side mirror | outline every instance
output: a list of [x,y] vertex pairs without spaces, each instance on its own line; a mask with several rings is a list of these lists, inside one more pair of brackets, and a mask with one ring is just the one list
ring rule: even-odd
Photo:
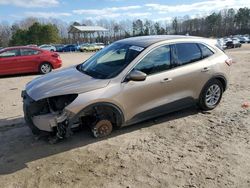
[[126,80],[131,81],[144,81],[146,78],[147,76],[148,75],[142,72],[137,70],[134,70],[132,71],[127,75]]

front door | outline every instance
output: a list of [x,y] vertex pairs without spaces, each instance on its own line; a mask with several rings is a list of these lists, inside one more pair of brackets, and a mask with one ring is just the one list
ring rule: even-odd
[[131,81],[122,83],[122,90],[119,99],[122,102],[125,113],[126,112],[125,116],[126,120],[130,120],[135,121],[149,118],[146,116],[153,116],[158,111],[158,107],[162,105],[167,103],[168,93],[173,86],[172,80],[169,77],[168,71],[171,69],[171,53],[170,48],[167,44],[166,46],[162,46],[155,49],[145,56],[134,68],[134,70],[138,70],[143,72],[147,74],[147,77],[145,81]]
[[18,71],[18,60],[20,57],[20,50],[18,49],[12,49],[10,50],[2,51],[0,54],[0,75],[4,75],[17,73]]

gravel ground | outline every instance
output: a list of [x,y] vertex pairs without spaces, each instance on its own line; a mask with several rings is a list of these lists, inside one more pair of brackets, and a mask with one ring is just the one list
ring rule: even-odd
[[[242,104],[250,100],[250,45],[244,45],[239,49],[227,50],[227,54],[237,61],[232,67],[231,77],[229,88],[224,94],[221,104],[214,110],[209,112],[202,112],[197,109],[187,109],[172,114],[139,124],[116,130],[107,138],[101,139],[93,139],[88,131],[77,132],[70,138],[56,145],[51,145],[45,140],[36,140],[23,121],[22,104],[20,93],[27,82],[38,75],[31,75],[6,77],[0,79],[0,170],[0,187],[19,187],[23,188],[30,187],[103,187],[111,188],[128,187],[165,187],[208,187],[233,187],[246,188],[250,187],[250,108],[242,108]],[[71,54],[61,54],[65,66],[79,63],[92,54],[73,53]]]

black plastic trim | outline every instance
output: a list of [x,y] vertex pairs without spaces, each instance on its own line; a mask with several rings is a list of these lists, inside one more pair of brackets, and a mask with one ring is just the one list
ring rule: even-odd
[[140,113],[136,115],[131,119],[125,123],[125,126],[137,123],[143,121],[147,120],[163,115],[176,111],[189,107],[193,106],[198,102],[191,97],[187,97],[167,104],[162,105],[158,107]]

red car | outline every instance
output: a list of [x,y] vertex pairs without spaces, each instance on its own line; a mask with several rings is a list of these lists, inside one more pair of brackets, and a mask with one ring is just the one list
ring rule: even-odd
[[15,74],[26,73],[39,72],[43,74],[49,73],[52,69],[56,69],[61,67],[62,65],[62,61],[59,55],[59,54],[38,48],[34,47],[9,47],[11,48],[7,48],[0,50],[0,75],[6,75]]

